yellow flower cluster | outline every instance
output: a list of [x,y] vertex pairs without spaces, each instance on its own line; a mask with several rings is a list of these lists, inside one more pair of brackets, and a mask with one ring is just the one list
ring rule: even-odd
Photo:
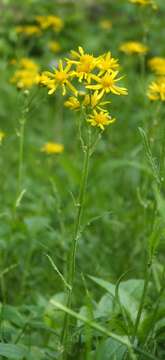
[[28,36],[40,35],[41,33],[41,31],[39,27],[35,25],[26,25],[24,26],[17,26],[16,28],[16,32],[19,33],[17,34],[22,33]]
[[62,144],[51,142],[47,142],[49,143],[44,144],[42,148],[41,147],[41,151],[47,154],[59,154],[63,152],[64,150],[64,146]]
[[159,100],[161,101],[165,101],[165,76],[157,79],[150,84],[148,88],[148,92],[147,95],[150,100],[154,101]]
[[165,75],[165,58],[163,57],[155,57],[151,58],[148,62],[148,65],[153,72],[157,75]]
[[28,89],[32,87],[33,85],[38,83],[39,77],[38,71],[39,71],[38,65],[28,58],[24,58],[20,59],[17,65],[18,65],[18,69],[15,72],[13,76],[10,81],[15,84],[16,84],[19,89]]
[[156,10],[157,9],[157,5],[155,1],[156,0],[130,0],[128,1],[134,4],[145,6],[152,6],[152,8]]
[[139,42],[131,41],[127,41],[129,42],[125,42],[122,44],[121,45],[119,49],[123,52],[128,55],[139,54],[143,55],[147,53],[149,50],[149,48],[145,45]]
[[37,23],[38,24],[30,25],[21,25],[16,27],[15,30],[18,34],[23,34],[30,37],[32,36],[41,35],[43,30],[46,30],[50,28],[54,30],[52,31],[59,32],[62,30],[62,29],[64,25],[63,21],[60,17],[52,15],[47,15],[49,16],[37,16],[35,19]]
[[91,54],[86,53],[82,47],[78,47],[78,51],[71,51],[70,58],[66,58],[66,65],[63,64],[62,60],[60,60],[57,68],[52,72],[45,71],[40,76],[39,83],[48,88],[48,94],[53,94],[58,88],[62,88],[62,94],[65,95],[68,89],[72,94],[65,102],[65,106],[73,110],[79,110],[84,108],[87,114],[87,120],[92,126],[96,126],[103,130],[105,126],[113,122],[114,121],[104,106],[111,101],[105,101],[104,97],[109,93],[116,95],[127,95],[127,89],[119,86],[118,83],[123,77],[118,77],[119,67],[118,60],[112,57],[110,52],[97,57],[95,57]]
[[40,27],[44,30],[50,28],[51,28],[56,32],[57,32],[61,31],[64,25],[63,21],[60,17],[52,15],[48,15],[48,16],[41,15],[36,17],[36,21],[38,22]]

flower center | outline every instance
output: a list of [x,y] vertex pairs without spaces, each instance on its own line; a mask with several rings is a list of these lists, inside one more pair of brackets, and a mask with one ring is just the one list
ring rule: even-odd
[[67,79],[68,76],[66,72],[62,71],[57,71],[59,72],[56,72],[55,76],[55,80],[59,83],[64,83]]
[[110,88],[113,84],[113,80],[110,76],[106,76],[101,79],[101,83],[103,87],[103,88],[107,89],[105,88]]

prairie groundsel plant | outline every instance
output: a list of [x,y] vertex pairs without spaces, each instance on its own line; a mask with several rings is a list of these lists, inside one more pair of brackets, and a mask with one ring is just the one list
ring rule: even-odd
[[[77,245],[80,235],[80,231],[88,176],[89,164],[90,159],[98,139],[107,126],[113,123],[115,119],[109,113],[107,106],[110,102],[110,95],[127,95],[127,88],[117,85],[123,77],[119,76],[119,64],[117,59],[113,58],[110,52],[97,57],[86,53],[82,47],[78,47],[78,51],[71,51],[70,57],[64,60],[60,60],[58,66],[50,72],[46,71],[40,74],[39,83],[48,89],[48,94],[51,95],[60,89],[63,96],[70,94],[64,102],[64,106],[68,108],[72,111],[79,112],[83,115],[83,119],[79,116],[81,122],[78,128],[84,156],[78,199],[76,203],[77,210],[75,215],[74,230],[69,252],[68,257],[67,290],[67,307],[71,309],[72,305],[73,292],[75,276],[75,269]],[[67,312],[64,319],[63,329],[61,338],[63,346],[63,359],[66,359],[68,351],[67,348],[70,329],[70,316]],[[92,132],[92,127],[96,127],[96,131]]]

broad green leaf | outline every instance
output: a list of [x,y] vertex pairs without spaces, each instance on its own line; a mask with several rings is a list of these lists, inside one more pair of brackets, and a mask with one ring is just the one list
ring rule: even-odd
[[[142,280],[138,280],[133,279],[124,282],[121,282],[119,288],[119,297],[121,305],[125,307],[125,310],[129,313],[132,320],[133,321],[135,321],[138,309],[139,303],[140,298],[142,293],[144,281]],[[112,298],[115,298],[115,292],[116,286],[113,284],[104,280],[91,276],[90,275],[90,279],[106,290],[109,294],[111,294]]]
[[27,353],[27,348],[21,345],[8,344],[0,343],[0,355],[5,357],[9,359],[16,360],[22,359]]

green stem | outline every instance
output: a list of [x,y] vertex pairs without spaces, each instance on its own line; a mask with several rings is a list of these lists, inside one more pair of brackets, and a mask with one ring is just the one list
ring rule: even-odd
[[[84,207],[84,202],[87,184],[88,172],[89,167],[90,151],[90,131],[89,129],[88,136],[88,140],[87,145],[83,146],[84,156],[84,160],[81,178],[81,181],[79,195],[77,205],[77,212],[75,221],[74,230],[71,246],[69,261],[68,282],[70,286],[70,289],[67,289],[67,306],[69,309],[72,305],[73,289],[75,274],[76,253],[78,241],[80,234],[81,220]],[[69,329],[70,317],[68,313],[65,313],[63,328],[61,340],[64,347],[63,360],[67,360],[67,341],[69,333]]]
[[138,311],[135,323],[133,339],[133,342],[134,344],[135,340],[138,330],[139,325],[141,318],[145,300],[148,289],[148,288],[150,277],[152,262],[150,261],[147,265],[145,276],[144,285],[141,300],[140,302]]
[[23,158],[24,142],[24,137],[25,123],[26,121],[24,117],[20,120],[20,127],[19,140],[20,138],[19,147],[19,157],[18,174],[18,187],[17,196],[19,196],[22,189],[22,185],[23,171]]

